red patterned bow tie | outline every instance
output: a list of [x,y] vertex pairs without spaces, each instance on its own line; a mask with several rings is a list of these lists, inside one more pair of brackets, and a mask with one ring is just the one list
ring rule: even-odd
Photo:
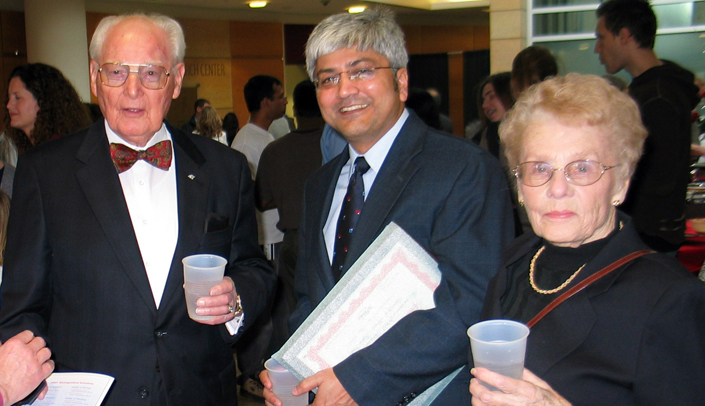
[[160,142],[145,150],[136,151],[122,144],[114,143],[110,143],[110,150],[112,159],[117,172],[121,173],[131,168],[137,160],[143,160],[160,169],[164,170],[168,170],[170,166],[172,158],[172,154],[171,141],[168,140]]

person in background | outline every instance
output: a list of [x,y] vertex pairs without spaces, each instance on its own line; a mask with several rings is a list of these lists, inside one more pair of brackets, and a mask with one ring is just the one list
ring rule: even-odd
[[88,111],[91,122],[95,122],[104,118],[99,105],[95,103],[84,103],[84,105]]
[[17,149],[11,139],[5,131],[0,134],[0,161],[3,165],[7,164],[13,167],[17,165],[18,153]]
[[511,79],[511,85],[512,95],[515,100],[521,95],[521,93],[532,85],[540,82],[548,78],[558,75],[558,65],[556,59],[546,47],[536,45],[532,45],[519,52],[515,57],[512,64]]
[[[529,46],[517,54],[514,59],[512,64],[511,79],[511,90],[514,101],[527,89],[531,86],[547,79],[558,75],[558,65],[556,59],[551,53],[549,49],[542,46]],[[520,226],[515,226],[516,235],[526,232],[532,229],[524,207],[515,205],[515,214]]]
[[6,192],[0,190],[0,285],[2,281],[2,274],[3,270],[5,249],[7,238],[7,223],[9,218],[10,206],[11,202],[10,197]]
[[73,132],[90,124],[90,118],[75,89],[59,70],[51,66],[40,63],[16,66],[10,74],[7,96],[5,122],[5,132],[0,138],[2,149],[0,168],[0,188],[12,197],[15,167],[18,155],[35,146],[57,137]]
[[512,106],[514,102],[511,90],[511,72],[503,72],[489,76],[483,81],[478,88],[477,100],[478,114],[485,129],[472,140],[489,151],[492,155],[501,160],[503,160],[500,150],[500,145],[498,131],[499,124],[504,117],[506,113]]
[[596,12],[598,19],[595,31],[597,39],[594,50],[609,75],[625,69],[632,78],[628,91],[639,107],[643,123],[648,132],[643,155],[637,167],[629,193],[621,208],[625,213],[630,214],[641,237],[652,249],[674,255],[685,240],[685,200],[687,185],[690,180],[692,111],[700,101],[699,91],[694,82],[694,75],[673,62],[658,59],[653,49],[655,44],[657,25],[656,15],[647,0],[609,0],[601,3]]
[[189,134],[196,130],[199,117],[204,107],[210,106],[210,102],[205,99],[197,99],[194,104],[194,114],[187,122],[182,125],[181,130]]
[[205,106],[202,110],[197,123],[197,128],[194,133],[202,135],[220,142],[225,145],[227,145],[227,136],[223,129],[222,121],[214,108],[210,106]]
[[[15,167],[1,160],[0,161],[0,190],[10,197],[12,196],[14,183]],[[11,160],[13,153],[16,161],[16,154],[17,152],[9,139],[5,138],[3,134],[0,138],[0,150],[3,150],[9,154],[5,156]]]
[[289,336],[287,324],[289,316],[296,306],[296,298],[294,288],[294,275],[298,254],[298,229],[301,221],[303,198],[305,182],[313,172],[321,166],[322,155],[320,145],[324,122],[317,102],[315,85],[308,79],[298,83],[293,92],[293,110],[297,125],[297,129],[268,145],[263,151],[260,160],[255,185],[255,203],[260,210],[277,209],[280,217],[276,227],[285,234],[277,256],[278,287],[272,312],[273,331],[269,355],[280,348]]
[[439,109],[431,94],[425,90],[417,88],[410,88],[408,96],[405,105],[411,110],[428,126],[435,129],[441,130],[441,122]]
[[[294,390],[296,395],[318,388],[314,405],[392,405],[409,403],[419,394],[456,370],[460,371],[436,399],[436,405],[459,405],[471,403],[467,387],[470,377],[465,361],[468,340],[465,330],[478,320],[487,284],[496,271],[503,246],[513,235],[507,182],[497,160],[478,146],[429,127],[405,108],[409,84],[408,57],[403,32],[388,7],[378,7],[357,14],[341,13],[325,18],[313,31],[306,45],[307,73],[317,87],[317,98],[324,120],[350,143],[339,155],[310,176],[305,187],[295,284],[298,302],[290,321],[290,331],[294,331],[304,321],[386,227],[393,221],[437,259],[442,278],[434,294],[435,308],[414,312],[403,318],[371,345],[354,353],[334,367],[325,369],[303,380]],[[265,397],[271,404],[282,405],[272,392],[267,370],[259,374],[266,388]],[[358,196],[363,205],[358,214],[343,202]],[[359,194],[346,193],[352,178],[364,187]],[[359,217],[356,227],[349,228],[347,219]]]
[[223,119],[223,129],[227,135],[227,145],[231,146],[236,135],[240,128],[239,125],[239,121],[235,113],[231,112],[228,112]]
[[[534,85],[521,96],[500,126],[500,135],[517,182],[518,197],[527,210],[533,230],[518,238],[507,248],[499,272],[489,284],[481,319],[509,319],[528,323],[558,297],[582,283],[589,283],[533,324],[528,338],[523,379],[516,380],[476,366],[470,386],[473,406],[584,405],[654,406],[659,405],[702,405],[705,374],[705,286],[673,258],[649,250],[639,237],[631,217],[616,210],[625,198],[647,134],[634,100],[598,76],[570,74]],[[626,261],[590,284],[599,272],[622,258]],[[491,392],[480,380],[500,389]]]
[[[13,405],[25,398],[49,376],[54,369],[54,361],[50,359],[51,351],[47,348],[46,343],[41,337],[37,337],[28,329],[3,342],[0,346],[0,405]],[[39,395],[39,399],[44,399],[49,387],[45,387]]]
[[323,158],[322,163],[325,164],[340,154],[348,145],[347,141],[335,130],[328,124],[326,122],[322,135],[320,144]]
[[604,74],[606,75],[602,75],[602,78],[606,80],[611,84],[616,87],[621,91],[627,91],[628,85],[628,83],[624,80],[618,76],[609,74]]
[[[183,132],[164,121],[173,99],[179,96],[185,69],[183,61],[186,47],[182,28],[177,21],[162,15],[135,14],[104,17],[97,26],[90,44],[91,91],[96,97],[106,120],[26,152],[20,160],[9,221],[0,313],[0,339],[5,340],[26,329],[49,341],[58,371],[91,371],[116,377],[103,405],[107,406],[144,405],[156,406],[177,405],[233,406],[237,404],[236,373],[231,347],[262,312],[275,285],[275,276],[258,247],[252,182],[245,157],[229,148],[198,135]],[[200,321],[189,319],[185,297],[182,258],[202,252],[226,258],[225,277],[197,302],[196,314],[213,318]]]
[[8,86],[7,113],[5,117],[5,130],[20,154],[33,147],[55,138],[74,132],[91,124],[90,118],[75,89],[59,70],[51,66],[40,63],[17,66],[11,72]]
[[446,115],[440,111],[441,107],[441,95],[439,91],[435,87],[431,87],[426,90],[433,98],[438,108],[440,113],[441,129],[445,132],[452,134],[453,132],[453,124],[450,118]]
[[[281,81],[275,77],[264,75],[256,75],[248,80],[244,87],[244,97],[250,116],[247,124],[240,129],[230,147],[243,153],[247,159],[252,180],[254,181],[258,172],[258,166],[262,152],[275,138],[266,130],[274,120],[284,115],[287,103],[287,99]],[[274,302],[272,297],[262,315],[250,331],[246,333],[236,346],[238,368],[241,373],[237,380],[240,385],[240,395],[258,400],[262,400],[262,386],[257,376],[263,367],[273,329],[271,314],[271,307]],[[276,247],[283,239],[283,233],[275,227],[279,220],[278,212],[274,209],[262,211],[257,210],[258,238],[267,259],[274,267],[276,263]]]
[[272,124],[266,129],[274,138],[276,140],[289,133],[296,128],[294,124],[294,119],[290,118],[285,114],[284,115],[272,121]]

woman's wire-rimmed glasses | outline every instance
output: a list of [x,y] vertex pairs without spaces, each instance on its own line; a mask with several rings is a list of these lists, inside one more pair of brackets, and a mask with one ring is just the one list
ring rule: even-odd
[[526,186],[535,187],[541,186],[547,183],[552,177],[555,171],[562,171],[567,181],[573,184],[581,186],[588,186],[598,181],[607,170],[614,168],[620,165],[606,166],[599,162],[588,160],[577,160],[569,163],[563,168],[554,169],[549,163],[538,161],[529,161],[518,164],[513,170],[515,177]]

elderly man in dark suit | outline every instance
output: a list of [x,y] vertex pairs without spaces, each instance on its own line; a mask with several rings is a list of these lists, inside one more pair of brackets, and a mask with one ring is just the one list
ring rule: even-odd
[[[512,236],[512,221],[507,183],[498,162],[481,149],[462,140],[429,128],[404,106],[408,91],[407,55],[401,30],[388,9],[373,9],[357,15],[343,14],[331,16],[317,26],[308,41],[306,51],[308,73],[317,86],[317,97],[325,121],[345,138],[350,146],[309,178],[305,192],[302,226],[299,230],[299,259],[296,272],[297,308],[292,317],[293,328],[300,325],[362,253],[390,222],[394,221],[437,259],[443,278],[435,293],[435,309],[414,312],[400,321],[372,345],[357,352],[333,368],[324,370],[301,382],[295,391],[299,394],[318,387],[314,405],[390,405],[407,403],[418,394],[465,364],[469,345],[465,330],[478,320],[487,284],[496,271],[502,249]],[[470,404],[468,389],[469,375],[466,367],[437,400],[437,404],[451,405]],[[364,206],[348,216],[348,197],[356,201],[357,192],[346,193],[350,182],[352,192],[359,188],[360,182],[364,184]],[[268,388],[265,393],[269,404],[281,405]],[[272,387],[264,371],[261,376],[266,388]],[[357,216],[357,224],[344,224]]]
[[[257,244],[252,181],[244,156],[210,139],[181,132],[164,121],[172,99],[179,95],[185,69],[183,62],[185,43],[179,23],[161,15],[136,15],[108,17],[99,23],[91,43],[91,86],[106,120],[25,153],[18,164],[13,209],[10,217],[0,317],[0,335],[3,340],[26,328],[45,338],[54,353],[57,371],[90,371],[110,374],[116,379],[104,405],[233,405],[237,404],[232,343],[261,312],[274,285],[274,277]],[[197,314],[215,317],[198,323],[187,316],[181,258],[198,253],[216,254],[228,259],[223,282],[210,289],[210,296],[199,298]]]

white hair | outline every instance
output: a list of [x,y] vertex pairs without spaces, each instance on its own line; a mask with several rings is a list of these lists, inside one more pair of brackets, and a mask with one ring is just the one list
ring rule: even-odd
[[89,49],[91,59],[99,63],[101,62],[103,45],[112,28],[124,21],[130,19],[140,19],[148,22],[161,29],[167,36],[170,45],[169,50],[173,65],[183,62],[186,46],[183,31],[181,25],[175,20],[169,17],[159,14],[146,14],[139,12],[130,14],[111,16],[106,17],[100,21],[95,31],[91,41]]

